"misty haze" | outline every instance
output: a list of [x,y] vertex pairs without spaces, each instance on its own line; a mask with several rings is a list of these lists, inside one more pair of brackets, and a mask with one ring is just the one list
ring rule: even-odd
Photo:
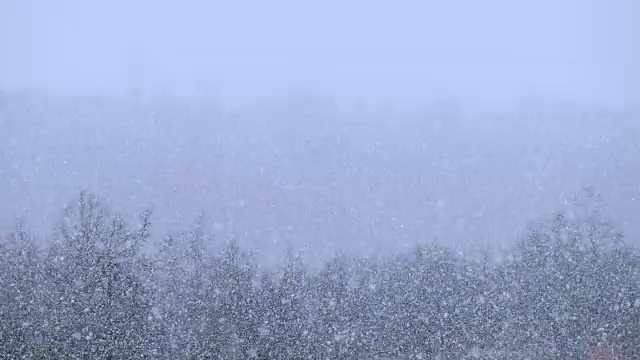
[[9,0],[0,2],[0,359],[640,359],[640,70],[640,4],[631,0],[441,1],[268,2]]

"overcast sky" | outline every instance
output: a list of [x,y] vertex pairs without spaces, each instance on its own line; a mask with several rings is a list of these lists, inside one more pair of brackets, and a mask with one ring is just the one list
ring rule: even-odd
[[244,103],[260,96],[273,96],[300,89],[322,92],[344,99],[364,98],[411,102],[427,96],[457,96],[476,103],[503,103],[523,95],[533,95],[591,101],[595,99],[616,103],[638,97],[638,91],[639,5],[635,0],[471,0],[325,1],[257,0],[219,1],[189,0],[176,1],[125,0],[3,0],[0,4],[0,82],[7,86],[31,86],[64,93],[95,91],[123,93],[137,87],[190,95],[205,86],[230,103]]
[[[8,100],[0,116],[0,196],[0,226],[6,230],[16,216],[26,216],[37,230],[51,229],[61,207],[83,189],[105,196],[115,208],[129,213],[153,206],[160,232],[188,226],[203,209],[228,236],[238,236],[257,250],[288,242],[328,255],[336,249],[369,250],[380,253],[436,238],[446,244],[511,245],[529,221],[556,210],[583,186],[595,186],[609,202],[619,225],[637,238],[640,207],[640,126],[635,113],[598,111],[595,104],[620,106],[638,100],[639,1],[632,0],[586,0],[308,1],[276,0],[268,1],[0,0],[0,86],[4,89],[36,88],[57,96],[52,101]],[[113,94],[123,99],[141,92],[196,98],[205,93],[235,106],[218,111],[212,103],[206,113],[184,103],[171,107],[167,99],[139,108],[126,101],[79,101],[68,94]],[[544,101],[531,101],[520,107],[510,107],[522,97],[577,101],[582,104],[571,109],[546,106]],[[339,111],[331,104],[358,104],[364,101],[376,106]],[[297,90],[322,97],[294,97],[278,102]],[[472,108],[491,108],[497,116],[482,116]],[[466,102],[468,108],[457,107],[455,99]],[[256,98],[271,98],[255,105]]]

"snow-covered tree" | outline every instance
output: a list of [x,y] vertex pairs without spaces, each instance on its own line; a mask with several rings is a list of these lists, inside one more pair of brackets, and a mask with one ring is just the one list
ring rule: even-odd
[[55,242],[50,248],[46,261],[48,295],[45,304],[46,325],[48,329],[43,341],[46,347],[58,357],[98,357],[107,359],[140,357],[148,351],[149,328],[150,298],[144,286],[138,255],[149,234],[150,220],[148,211],[141,216],[141,222],[137,229],[131,230],[120,215],[109,216],[107,209],[96,196],[82,193],[76,206],[68,207],[59,226]]
[[14,232],[5,237],[0,239],[0,355],[12,358],[33,358],[39,356],[38,348],[42,342],[43,332],[42,302],[47,290],[43,283],[43,275],[42,260],[34,241],[29,235],[24,223],[20,221]]

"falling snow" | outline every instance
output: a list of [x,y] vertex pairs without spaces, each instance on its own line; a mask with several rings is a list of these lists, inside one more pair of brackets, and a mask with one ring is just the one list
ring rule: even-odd
[[549,1],[276,1],[64,1],[0,0],[0,360],[62,359],[271,360],[289,359],[536,360],[640,360],[640,88],[637,30],[637,1]]

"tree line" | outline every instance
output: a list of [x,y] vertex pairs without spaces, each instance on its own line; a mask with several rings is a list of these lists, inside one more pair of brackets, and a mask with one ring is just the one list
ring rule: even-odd
[[151,212],[144,212],[134,227],[117,214],[112,214],[98,197],[83,192],[75,205],[67,208],[46,247],[35,242],[23,222],[0,240],[0,358],[24,359],[442,359],[584,358],[592,345],[604,341],[620,346],[629,358],[638,358],[640,323],[639,251],[597,211],[578,213],[565,211],[532,225],[506,260],[497,262],[461,255],[447,248],[431,244],[417,245],[413,251],[376,260],[338,254],[321,268],[309,268],[300,256],[292,254],[279,270],[263,270],[250,251],[229,240],[219,252],[209,250],[202,220],[193,229],[166,237],[154,252],[148,251],[152,225]]

